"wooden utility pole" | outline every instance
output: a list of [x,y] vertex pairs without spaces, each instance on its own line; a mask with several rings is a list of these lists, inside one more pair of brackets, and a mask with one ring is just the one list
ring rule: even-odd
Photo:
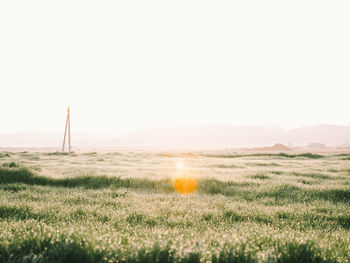
[[68,106],[67,115],[65,130],[63,142],[62,151],[63,153],[64,151],[66,138],[67,132],[67,127],[68,129],[68,152],[72,151],[71,150],[71,144],[70,127],[70,109]]

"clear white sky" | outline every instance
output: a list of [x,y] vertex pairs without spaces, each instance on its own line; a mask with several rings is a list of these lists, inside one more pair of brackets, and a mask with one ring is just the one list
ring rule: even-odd
[[0,1],[0,133],[24,131],[63,131],[67,104],[72,106],[72,129],[76,131],[90,131],[117,134],[141,128],[163,125],[202,124],[231,124],[278,125],[286,128],[323,123],[350,125],[350,1],[281,1],[193,1],[189,0],[164,1],[14,1]]

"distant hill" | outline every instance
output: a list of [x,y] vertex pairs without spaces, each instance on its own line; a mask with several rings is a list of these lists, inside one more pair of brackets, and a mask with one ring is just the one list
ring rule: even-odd
[[275,145],[271,146],[261,147],[257,147],[246,149],[247,150],[256,152],[265,151],[276,151],[281,152],[292,151],[292,149],[282,144],[276,143]]
[[300,145],[306,145],[310,143],[319,143],[324,144],[327,146],[331,146],[342,145],[346,144],[350,142],[350,126],[330,125],[319,125],[315,126],[302,127],[298,128],[287,131],[287,135],[290,141]]
[[[62,147],[63,137],[63,133],[47,132],[18,132],[20,133],[0,134],[0,147],[58,147],[58,148]],[[77,146],[81,147],[86,146],[96,146],[100,144],[104,141],[113,138],[110,136],[101,134],[91,133],[76,133],[72,132],[72,136],[71,138],[73,146]]]
[[278,143],[286,145],[292,144],[292,146],[305,146],[312,142],[322,143],[328,146],[334,146],[343,145],[350,142],[350,126],[322,125],[303,127],[287,130],[276,127],[242,126],[204,125],[202,126],[191,126],[161,127],[142,130],[128,134],[117,141],[122,144],[143,146],[148,147],[152,146],[157,147],[167,146],[172,147],[184,147],[188,146],[195,147],[218,147],[223,148],[236,147],[263,147],[269,145],[274,145]]
[[274,143],[282,137],[285,131],[281,128],[273,127],[243,126],[206,125],[199,126],[175,126],[159,127],[141,130],[131,133],[119,138],[119,143],[135,146],[148,147],[168,147],[181,148],[186,147],[203,148],[216,148],[261,146]]
[[175,126],[159,127],[141,130],[127,134],[115,141],[111,140],[111,144],[115,144],[128,146],[151,147],[176,147],[221,148],[260,147],[264,147],[268,145],[274,145],[278,143],[286,145],[299,146],[306,146],[310,143],[319,143],[328,146],[333,146],[346,145],[350,140],[350,126],[322,125],[303,127],[287,130],[277,127],[245,126],[204,125],[199,126]]
[[[350,126],[323,125],[295,128],[297,129],[285,130],[277,127],[245,126],[203,125],[197,126],[168,126],[145,129],[129,133],[123,136],[113,138],[113,136],[107,135],[88,133],[75,133],[72,130],[72,145],[79,147],[129,147],[148,148],[152,147],[157,148],[222,148],[263,147],[276,144],[276,143],[295,146],[306,146],[310,143],[319,143],[328,146],[334,146],[347,145],[350,141]],[[60,147],[64,135],[60,133],[41,132],[43,133],[32,132],[26,133],[0,134],[0,147]]]

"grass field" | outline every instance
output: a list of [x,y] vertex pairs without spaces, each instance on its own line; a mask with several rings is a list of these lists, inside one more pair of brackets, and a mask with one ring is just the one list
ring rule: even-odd
[[[241,154],[225,152],[135,152],[127,151],[98,153],[94,152],[64,154],[52,152],[4,152],[0,153],[0,262],[282,262],[350,262],[350,154],[321,155],[317,154]],[[189,176],[198,179],[198,188],[194,194],[182,195],[174,191],[173,180],[183,176]]]

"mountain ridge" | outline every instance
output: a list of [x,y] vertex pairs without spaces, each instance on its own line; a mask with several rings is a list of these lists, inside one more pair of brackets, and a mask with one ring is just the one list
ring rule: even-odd
[[[350,126],[340,125],[324,125],[304,126],[287,130],[276,126],[232,125],[200,125],[184,126],[163,126],[144,129],[128,133],[122,136],[118,136],[94,133],[84,133],[72,131],[72,145],[80,147],[89,146],[100,147],[143,147],[147,148],[152,147],[194,147],[213,148],[244,147],[261,147],[278,143],[296,146],[305,146],[311,143],[321,143],[327,146],[336,146],[345,145],[350,142]],[[51,147],[60,146],[62,142],[63,134],[55,132],[19,132],[21,133],[0,134],[0,147]]]

